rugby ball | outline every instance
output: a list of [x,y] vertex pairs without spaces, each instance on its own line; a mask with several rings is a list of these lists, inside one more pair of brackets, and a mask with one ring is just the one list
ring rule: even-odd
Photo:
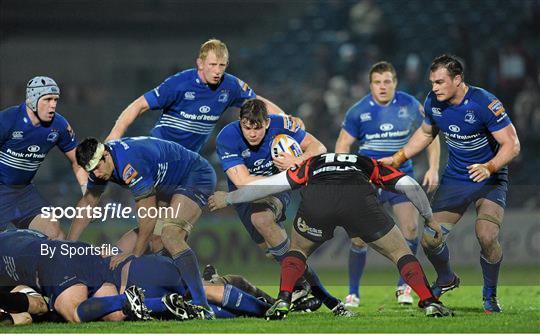
[[288,153],[292,155],[297,157],[302,156],[303,152],[299,143],[293,138],[287,135],[283,134],[278,134],[273,140],[271,144],[271,152],[272,158],[276,158],[282,153]]

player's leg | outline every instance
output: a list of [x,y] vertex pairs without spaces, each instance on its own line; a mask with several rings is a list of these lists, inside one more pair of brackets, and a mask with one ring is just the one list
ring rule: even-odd
[[284,228],[278,223],[284,220],[284,211],[289,201],[288,195],[285,200],[283,195],[277,196],[270,196],[259,201],[248,205],[249,207],[246,213],[250,216],[250,222],[260,236],[261,236],[268,247],[267,252],[280,262],[287,250],[289,249],[290,243]]
[[502,311],[497,299],[497,288],[499,272],[503,257],[502,249],[498,239],[501,225],[502,225],[504,213],[504,208],[493,201],[483,198],[476,202],[477,217],[475,229],[477,238],[480,244],[481,250],[480,260],[483,276],[483,290],[484,310],[488,313]]
[[[392,209],[399,225],[401,231],[413,255],[416,255],[419,240],[418,237],[418,219],[419,215],[417,210],[414,205],[401,195],[400,195],[390,202],[392,205]],[[411,295],[411,289],[400,276],[397,283],[396,294],[397,300],[399,304],[413,304],[413,299]]]
[[449,316],[453,315],[452,311],[443,306],[432,293],[424,272],[420,264],[409,248],[402,234],[398,228],[395,226],[381,237],[373,241],[369,242],[370,247],[389,259],[396,264],[401,275],[407,285],[409,285],[420,298],[419,306],[425,309],[427,316]]
[[210,285],[205,285],[205,289],[208,301],[213,304],[220,306],[237,315],[252,316],[261,318],[271,305],[258,299],[254,296],[230,284],[209,284]]
[[360,281],[362,277],[366,263],[368,247],[366,243],[359,238],[351,238],[351,246],[349,252],[348,268],[349,280],[349,294],[345,298],[345,306],[350,307],[358,307],[360,300]]
[[71,286],[61,292],[55,300],[53,304],[54,309],[63,317],[66,321],[74,323],[78,323],[83,322],[79,316],[77,309],[80,304],[88,298],[88,290],[85,284],[80,283]]
[[240,275],[233,275],[229,274],[218,278],[221,278],[225,284],[229,284],[234,286],[243,291],[248,293],[257,298],[271,304],[276,300],[271,296],[261,289],[254,285],[250,282],[244,277]]

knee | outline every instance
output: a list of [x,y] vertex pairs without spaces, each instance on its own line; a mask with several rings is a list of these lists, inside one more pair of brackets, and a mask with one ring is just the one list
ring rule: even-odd
[[262,231],[267,231],[270,226],[271,225],[275,223],[273,218],[271,214],[264,212],[260,212],[262,213],[255,213],[251,215],[251,221],[253,225],[259,232]]
[[492,229],[486,228],[484,229],[478,229],[476,235],[479,242],[481,246],[489,246],[498,241],[498,229]]
[[351,241],[352,247],[360,249],[363,248],[367,247],[367,243],[366,243],[362,240],[359,238],[352,238]]

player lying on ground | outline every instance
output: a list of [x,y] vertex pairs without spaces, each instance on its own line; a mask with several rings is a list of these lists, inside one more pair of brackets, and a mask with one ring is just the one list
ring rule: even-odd
[[305,271],[307,258],[323,243],[332,238],[334,229],[341,225],[351,237],[359,237],[380,253],[396,264],[402,277],[420,298],[419,307],[423,308],[427,316],[450,316],[454,313],[447,308],[432,294],[422,267],[407,245],[403,236],[390,217],[386,214],[378,201],[371,183],[378,187],[405,194],[416,207],[434,233],[434,240],[440,240],[442,236],[440,225],[434,221],[428,199],[421,187],[415,180],[402,172],[365,156],[328,153],[311,158],[299,166],[273,176],[253,182],[243,188],[229,193],[217,192],[208,200],[211,211],[233,204],[251,201],[276,193],[306,186],[301,190],[302,200],[293,225],[291,247],[281,264],[281,281],[278,299],[265,315],[269,319],[280,319],[286,316],[290,310],[291,294],[294,284]]

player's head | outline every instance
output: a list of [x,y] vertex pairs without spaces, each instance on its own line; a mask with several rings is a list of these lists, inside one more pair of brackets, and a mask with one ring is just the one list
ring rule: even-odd
[[390,62],[382,61],[377,63],[372,66],[369,72],[370,89],[373,97],[379,104],[386,104],[391,101],[394,97],[395,92],[397,84],[397,77],[396,72],[394,68]]
[[76,155],[77,163],[88,172],[93,172],[95,176],[101,179],[106,180],[110,179],[111,176],[114,169],[114,163],[108,148],[104,144],[99,142],[96,138],[90,137],[82,141],[76,148]]
[[262,141],[265,135],[270,122],[268,115],[267,107],[264,101],[257,99],[250,99],[245,102],[241,108],[240,113],[240,126],[244,137],[249,144],[253,146],[259,145]]
[[200,78],[207,84],[214,85],[219,83],[228,65],[229,57],[227,46],[221,41],[217,39],[210,39],[201,45],[197,61],[197,67]]
[[56,108],[60,93],[60,89],[54,80],[48,77],[42,76],[38,76],[31,79],[28,83],[26,89],[26,105],[36,115],[40,122],[47,123],[51,122],[54,117]]
[[438,101],[445,101],[450,100],[455,97],[459,87],[464,85],[464,67],[462,61],[455,56],[445,54],[435,58],[430,66],[429,80],[432,86],[432,90]]

